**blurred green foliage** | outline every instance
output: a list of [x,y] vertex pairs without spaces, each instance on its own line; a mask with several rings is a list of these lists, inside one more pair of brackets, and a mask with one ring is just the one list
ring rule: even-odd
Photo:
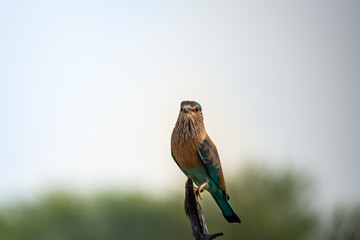
[[[183,203],[184,199],[184,193],[180,192],[167,198],[151,197],[143,194],[115,192],[100,193],[89,197],[61,192],[49,194],[34,202],[19,203],[0,207],[0,240],[72,240],[137,239],[192,239],[190,222],[185,216]],[[230,179],[227,183],[232,205],[242,220],[242,224],[231,224],[227,223],[209,194],[204,191],[201,203],[210,233],[224,232],[224,236],[218,239],[265,239],[270,240],[293,239],[314,239],[314,235],[318,236],[319,226],[319,214],[311,205],[312,184],[307,178],[291,170],[273,170],[256,167],[245,167],[234,179]],[[356,239],[354,238],[340,238],[328,232],[325,239]],[[355,231],[348,223],[345,232]],[[360,213],[353,217],[359,222]],[[352,219],[351,224],[356,220]]]
[[325,231],[323,231],[323,239],[332,240],[360,240],[360,206],[338,206],[334,211],[333,215],[327,222],[325,227]]

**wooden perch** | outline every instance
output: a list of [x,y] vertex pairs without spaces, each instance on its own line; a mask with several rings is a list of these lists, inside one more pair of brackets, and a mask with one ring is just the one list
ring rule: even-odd
[[205,220],[204,216],[203,215],[201,207],[196,198],[194,191],[193,185],[193,181],[189,176],[185,186],[185,212],[186,214],[189,218],[191,222],[192,229],[192,233],[194,236],[196,240],[210,240],[223,235],[223,233],[221,233],[209,234]]

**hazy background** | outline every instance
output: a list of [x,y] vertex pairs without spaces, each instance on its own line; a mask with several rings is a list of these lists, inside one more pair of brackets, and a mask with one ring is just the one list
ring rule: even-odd
[[259,166],[270,166],[274,168],[293,167],[314,179],[317,191],[312,200],[328,207],[338,203],[358,203],[360,199],[359,183],[360,179],[360,106],[360,3],[356,1],[124,1],[0,1],[0,202],[34,197],[55,187],[86,192],[107,188],[116,188],[124,190],[138,189],[157,196],[168,191],[182,191],[185,178],[170,156],[170,137],[182,100],[195,100],[202,104],[207,131],[218,147],[227,180],[234,177],[247,161],[256,161]]

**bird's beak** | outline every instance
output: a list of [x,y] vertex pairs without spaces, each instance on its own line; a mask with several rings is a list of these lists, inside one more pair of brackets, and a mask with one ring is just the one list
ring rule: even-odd
[[188,105],[184,105],[186,106],[183,106],[183,109],[185,113],[189,113],[190,111],[190,109]]

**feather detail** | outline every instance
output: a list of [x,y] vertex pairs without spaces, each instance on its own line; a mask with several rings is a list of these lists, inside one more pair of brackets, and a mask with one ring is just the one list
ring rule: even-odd
[[204,127],[202,114],[198,115],[184,114],[180,113],[177,121],[173,130],[171,138],[171,149],[174,156],[175,160],[180,167],[185,168],[192,168],[202,164],[202,163],[198,155],[197,150],[200,145],[206,137],[206,132]]
[[201,145],[199,147],[198,152],[201,159],[205,165],[211,177],[219,187],[224,193],[227,197],[225,182],[219,157],[217,150],[215,146],[208,135],[207,135],[205,139]]

